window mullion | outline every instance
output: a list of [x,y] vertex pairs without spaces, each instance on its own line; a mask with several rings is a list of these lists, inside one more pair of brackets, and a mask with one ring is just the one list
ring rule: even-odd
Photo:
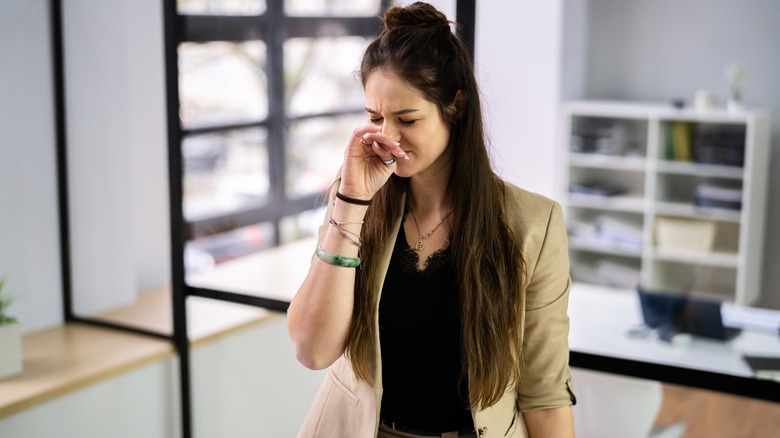
[[[284,68],[284,56],[283,49],[285,20],[282,1],[270,1],[265,15],[266,25],[267,68],[269,105],[268,118],[268,136],[269,170],[271,205],[284,205],[286,198],[285,188],[286,166],[285,146],[286,136],[284,95],[285,97]],[[274,238],[274,243],[279,244],[279,222],[281,217],[274,215],[272,222],[275,229]]]

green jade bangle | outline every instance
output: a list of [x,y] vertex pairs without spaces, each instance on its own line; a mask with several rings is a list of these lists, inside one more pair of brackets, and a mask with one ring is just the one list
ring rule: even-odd
[[316,249],[315,254],[322,260],[329,264],[337,266],[342,267],[354,268],[360,265],[361,261],[360,257],[348,257],[335,254],[329,252],[325,250],[318,246]]

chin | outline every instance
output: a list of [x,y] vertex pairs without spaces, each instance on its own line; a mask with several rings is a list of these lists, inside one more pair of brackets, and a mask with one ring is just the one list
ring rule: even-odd
[[412,176],[412,174],[407,170],[409,169],[402,168],[399,166],[397,166],[394,172],[397,176],[405,178]]

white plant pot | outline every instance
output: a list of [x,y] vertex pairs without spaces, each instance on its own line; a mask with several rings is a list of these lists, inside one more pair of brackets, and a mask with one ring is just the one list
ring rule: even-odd
[[0,380],[12,377],[22,372],[22,351],[21,326],[18,322],[10,324],[0,325]]
[[743,104],[740,100],[730,99],[727,102],[727,112],[733,115],[738,115],[744,113],[745,108]]

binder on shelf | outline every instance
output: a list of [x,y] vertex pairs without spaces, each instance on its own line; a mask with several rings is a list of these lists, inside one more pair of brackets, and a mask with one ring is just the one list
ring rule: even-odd
[[702,125],[697,131],[695,140],[694,155],[694,160],[699,163],[740,167],[744,166],[744,159],[746,136],[746,132],[743,126],[732,127],[722,126]]

